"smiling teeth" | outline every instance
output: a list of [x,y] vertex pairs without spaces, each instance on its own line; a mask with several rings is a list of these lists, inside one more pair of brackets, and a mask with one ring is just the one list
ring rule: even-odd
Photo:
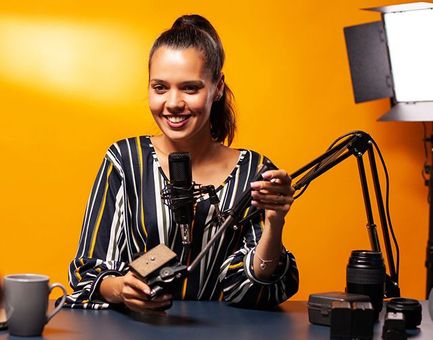
[[187,116],[166,116],[166,117],[170,122],[175,123],[179,123],[187,119],[189,117]]

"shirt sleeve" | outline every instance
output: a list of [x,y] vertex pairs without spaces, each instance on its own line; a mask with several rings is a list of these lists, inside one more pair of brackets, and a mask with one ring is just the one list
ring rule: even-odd
[[99,296],[99,285],[104,276],[111,275],[121,276],[128,270],[128,264],[131,260],[131,255],[125,242],[126,208],[126,200],[125,183],[122,169],[113,150],[109,149],[103,161],[94,184],[87,204],[77,253],[69,268],[69,282],[74,292],[66,297],[65,307],[97,309],[106,308],[110,305]]
[[278,265],[274,273],[270,279],[266,281],[257,279],[253,269],[253,263],[255,250],[262,233],[262,228],[264,221],[264,213],[258,214],[243,226],[244,229],[243,246],[235,252],[221,265],[220,278],[223,288],[223,297],[225,301],[238,306],[252,308],[270,308],[279,304],[286,300],[297,292],[299,284],[299,275],[294,256],[288,251],[283,249],[279,259]]

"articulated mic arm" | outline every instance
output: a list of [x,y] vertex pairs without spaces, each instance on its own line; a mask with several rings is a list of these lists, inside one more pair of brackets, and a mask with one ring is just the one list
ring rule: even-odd
[[371,247],[373,251],[381,251],[375,223],[374,221],[366,173],[363,158],[364,152],[368,153],[370,168],[376,199],[376,203],[380,220],[389,272],[386,278],[385,297],[392,297],[400,296],[398,281],[398,273],[395,266],[390,238],[388,221],[385,210],[373,148],[373,141],[369,134],[362,131],[356,131],[321,155],[291,175],[293,187],[297,190],[301,189],[305,190],[309,183],[315,179],[352,155],[356,157],[363,195],[365,208],[368,222],[367,226]]

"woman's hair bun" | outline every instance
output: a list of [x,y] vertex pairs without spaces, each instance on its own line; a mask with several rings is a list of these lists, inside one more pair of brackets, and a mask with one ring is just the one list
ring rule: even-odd
[[214,29],[210,22],[205,18],[201,16],[196,14],[191,14],[193,15],[184,15],[178,18],[173,24],[171,28],[174,29],[180,29],[188,27],[194,27],[205,31],[209,33],[210,30],[214,30]]

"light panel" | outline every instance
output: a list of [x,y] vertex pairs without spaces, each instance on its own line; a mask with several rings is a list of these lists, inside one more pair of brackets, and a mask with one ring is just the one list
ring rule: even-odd
[[433,101],[433,10],[429,9],[413,10],[403,12],[385,13],[384,16],[385,29],[387,37],[393,80],[394,84],[395,98],[397,102]]

